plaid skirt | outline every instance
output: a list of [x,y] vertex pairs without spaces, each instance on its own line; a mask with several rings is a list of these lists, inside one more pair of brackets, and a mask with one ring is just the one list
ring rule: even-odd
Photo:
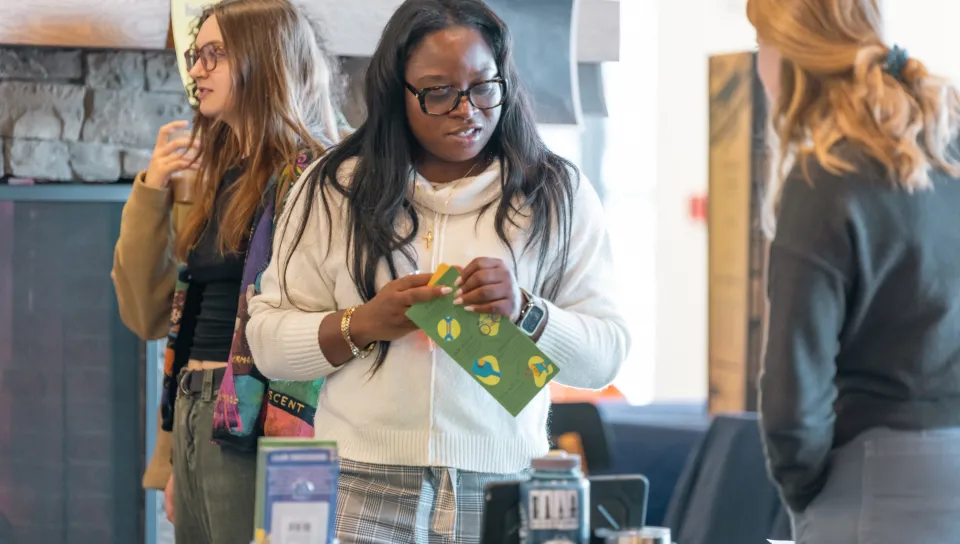
[[505,474],[472,473],[444,467],[412,467],[370,464],[341,459],[336,515],[337,537],[341,544],[462,544],[479,543],[480,537],[485,486],[491,482],[522,479],[527,473]]

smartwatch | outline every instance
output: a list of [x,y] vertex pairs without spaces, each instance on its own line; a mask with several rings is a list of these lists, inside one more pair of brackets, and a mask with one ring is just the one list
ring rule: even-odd
[[521,292],[526,302],[524,306],[521,310],[517,324],[521,331],[528,336],[533,336],[539,329],[546,315],[546,309],[539,297],[535,297],[525,290],[521,288]]

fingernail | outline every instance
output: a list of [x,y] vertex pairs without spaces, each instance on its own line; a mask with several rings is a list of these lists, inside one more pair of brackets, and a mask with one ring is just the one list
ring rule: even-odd
[[446,286],[441,288],[441,294],[445,296],[445,295],[449,295],[452,291],[452,288]]
[[455,282],[454,286],[458,287],[463,284],[462,277],[458,277],[455,281]]
[[462,297],[463,294],[462,289],[458,289],[456,292],[455,296],[459,298]]
[[472,312],[474,311],[474,306],[466,306],[463,308],[465,311]]
[[462,298],[455,298],[453,302],[453,304],[457,305],[461,305],[463,303]]

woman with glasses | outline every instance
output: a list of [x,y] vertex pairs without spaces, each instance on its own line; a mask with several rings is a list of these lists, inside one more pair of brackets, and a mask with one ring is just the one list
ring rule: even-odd
[[[325,377],[316,415],[316,437],[337,442],[342,457],[337,510],[337,535],[342,543],[478,542],[485,484],[522,476],[532,459],[548,452],[547,417],[550,401],[546,388],[514,418],[477,381],[428,340],[404,314],[413,304],[448,296],[465,310],[516,323],[556,366],[530,372],[556,373],[558,382],[580,388],[602,388],[612,381],[628,352],[629,334],[616,306],[609,243],[601,204],[590,184],[571,163],[549,151],[540,138],[511,56],[511,40],[505,24],[480,0],[406,0],[388,22],[365,77],[367,122],[302,175],[278,224],[273,258],[261,280],[262,294],[251,300],[247,338],[262,372],[271,378],[305,380]],[[429,285],[431,274],[443,262],[461,268],[461,280],[454,289]]]
[[[237,544],[251,541],[255,498],[256,438],[263,430],[256,423],[265,407],[263,381],[257,381],[256,363],[243,355],[242,327],[247,286],[269,259],[274,209],[282,204],[286,188],[300,169],[339,137],[338,116],[331,88],[335,66],[324,53],[315,27],[290,0],[226,0],[203,11],[194,47],[186,53],[198,105],[192,134],[176,136],[188,123],[178,122],[162,127],[149,168],[137,178],[123,213],[113,272],[121,315],[126,324],[145,340],[168,337],[161,428],[172,433],[172,452],[157,448],[144,484],[165,489],[167,512],[174,524],[177,544]],[[171,179],[183,184],[183,173],[191,171],[195,180],[192,199],[187,191],[171,191]],[[312,434],[312,420],[292,424]],[[243,389],[246,394],[224,398],[225,392]],[[240,417],[223,422],[230,409]],[[158,444],[170,444],[170,437],[162,436]]]

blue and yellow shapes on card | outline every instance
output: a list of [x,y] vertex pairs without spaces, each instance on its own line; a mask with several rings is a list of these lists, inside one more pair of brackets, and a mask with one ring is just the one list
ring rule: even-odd
[[[407,316],[419,327],[459,366],[513,416],[518,416],[530,402],[540,394],[545,386],[559,375],[561,369],[539,350],[535,343],[508,318],[466,311],[462,306],[453,304],[454,295],[451,291],[447,296],[415,305],[407,311]],[[440,266],[431,280],[432,285],[457,289],[460,272],[457,268]]]
[[502,318],[503,316],[486,314],[481,314],[478,319],[479,332],[483,335],[489,337],[496,337],[499,331]]
[[501,373],[498,361],[493,355],[487,355],[480,358],[473,362],[472,372],[477,379],[482,383],[488,386],[496,386],[501,380]]
[[444,342],[454,342],[459,336],[461,331],[459,321],[451,315],[448,315],[441,319],[437,327],[437,333]]
[[553,364],[539,356],[532,356],[528,361],[528,366],[534,378],[534,380],[537,386],[542,388],[550,377],[556,372],[556,368]]

